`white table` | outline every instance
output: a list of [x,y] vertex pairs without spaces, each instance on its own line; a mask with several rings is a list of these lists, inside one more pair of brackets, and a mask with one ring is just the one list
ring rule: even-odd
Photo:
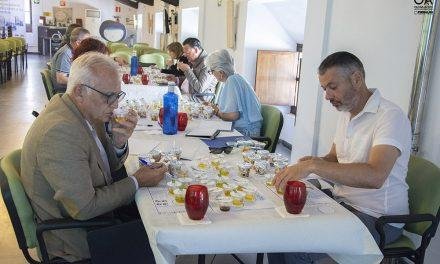
[[[168,86],[150,85],[125,84],[121,84],[121,88],[126,94],[125,99],[137,99],[144,98],[147,103],[149,103],[155,101],[162,100],[164,94],[168,92]],[[180,99],[181,95],[180,89],[176,86],[175,91],[174,91],[178,96]]]
[[[264,253],[271,252],[313,252],[328,253],[337,261],[341,263],[380,263],[382,255],[374,240],[369,232],[359,219],[343,207],[316,189],[309,189],[309,197],[303,212],[309,214],[309,217],[283,218],[278,214],[274,208],[266,209],[223,212],[208,209],[207,216],[213,223],[205,225],[185,226],[180,224],[175,213],[165,214],[159,214],[154,204],[150,193],[162,188],[166,193],[165,180],[158,187],[142,188],[136,193],[136,202],[150,242],[157,263],[175,263],[175,255],[188,254]],[[174,141],[183,148],[183,155],[193,160],[199,158],[208,156],[208,147],[197,138],[186,138],[182,133],[172,136],[152,134],[147,131],[137,131],[132,138],[137,142],[144,142],[147,150],[158,144],[162,147],[169,146]],[[253,182],[263,196],[277,206],[283,206],[282,199],[256,178],[251,177]],[[239,153],[227,155],[225,159],[233,162],[241,157]],[[321,206],[333,208],[334,212],[330,213],[323,213]]]

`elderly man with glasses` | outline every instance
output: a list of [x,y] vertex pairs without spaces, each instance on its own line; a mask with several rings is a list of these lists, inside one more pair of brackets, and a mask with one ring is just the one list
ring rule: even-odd
[[[21,162],[21,174],[23,185],[33,207],[38,222],[62,218],[72,218],[78,220],[87,220],[100,216],[117,217],[123,221],[120,208],[126,209],[128,204],[132,203],[136,190],[140,187],[156,185],[163,177],[167,168],[158,164],[149,167],[143,166],[132,175],[115,178],[115,172],[121,169],[128,153],[127,141],[137,124],[137,114],[130,111],[124,120],[116,122],[113,116],[113,111],[125,95],[120,86],[120,80],[117,67],[110,57],[96,52],[89,52],[79,57],[73,62],[66,93],[54,97],[30,128],[23,144]],[[99,245],[87,244],[87,231],[83,229],[73,229],[68,231],[55,231],[45,233],[45,240],[49,254],[52,259],[60,258],[69,261],[75,261],[90,258],[92,248],[103,248]],[[146,235],[136,210],[130,215],[137,221],[131,221],[134,228],[123,230],[124,237],[112,236],[108,240],[103,233],[101,241],[110,247],[106,253],[107,255],[122,254],[125,259],[138,254],[131,251],[124,251],[128,240],[141,236],[143,243],[138,245],[143,253],[144,263],[154,262]],[[140,226],[143,233],[139,232]]]

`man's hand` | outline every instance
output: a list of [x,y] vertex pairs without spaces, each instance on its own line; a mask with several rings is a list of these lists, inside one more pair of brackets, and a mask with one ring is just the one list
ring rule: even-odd
[[178,62],[177,64],[177,68],[183,71],[184,72],[188,71],[190,68],[191,67],[187,64],[182,62]]
[[121,121],[117,122],[113,119],[112,120],[112,126],[113,142],[115,146],[119,148],[123,148],[128,139],[132,134],[136,126],[138,121],[138,117],[135,111],[131,110],[130,109],[128,113],[125,117],[125,119],[121,119]]
[[142,166],[135,172],[133,176],[135,177],[139,185],[139,187],[149,187],[157,185],[164,177],[165,174],[168,170],[167,166],[166,166],[162,163],[154,163],[148,166]]
[[299,163],[289,166],[284,169],[277,174],[276,174],[274,178],[273,183],[276,189],[284,192],[285,187],[288,181],[290,181],[299,180],[306,177],[310,174],[310,171],[311,159],[308,160],[299,162]]

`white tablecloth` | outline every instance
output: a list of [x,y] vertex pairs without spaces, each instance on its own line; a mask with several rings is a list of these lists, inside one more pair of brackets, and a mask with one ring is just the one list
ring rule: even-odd
[[[126,84],[122,84],[121,86],[122,92],[123,90],[126,94],[125,99],[137,99],[144,98],[147,103],[149,103],[155,101],[162,100],[164,94],[168,92],[168,86],[148,85]],[[180,89],[176,86],[175,91],[174,91],[179,97],[180,99],[181,95]]]
[[[161,182],[160,187],[146,188],[140,188],[136,194],[136,202],[150,242],[157,263],[175,263],[175,255],[188,254],[212,254],[274,252],[313,252],[328,253],[337,261],[341,263],[379,263],[382,258],[382,254],[368,230],[359,219],[343,207],[316,189],[309,189],[310,193],[304,211],[310,217],[282,218],[274,208],[254,210],[247,210],[224,212],[208,209],[207,216],[213,223],[204,225],[181,225],[175,214],[159,214],[154,205],[150,192],[162,188],[165,193],[165,182]],[[172,136],[152,135],[140,130],[133,135],[133,139],[145,142],[146,149],[156,144],[163,146],[170,145],[174,141],[183,148],[183,155],[193,160],[199,158],[208,156],[208,147],[198,139],[184,137],[182,133]],[[251,179],[262,195],[276,206],[282,206],[283,202],[281,198],[267,187],[255,177]],[[224,158],[232,162],[241,158],[239,153],[232,153]],[[327,210],[322,210],[322,206],[332,209],[330,214]]]

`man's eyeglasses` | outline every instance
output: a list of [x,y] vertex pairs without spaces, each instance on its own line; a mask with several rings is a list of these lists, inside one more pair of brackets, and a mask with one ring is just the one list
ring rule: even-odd
[[210,148],[209,147],[210,153],[215,154],[221,154],[223,152],[226,154],[230,154],[233,148],[232,146],[227,146],[229,147],[214,148]]
[[107,94],[100,91],[96,89],[95,88],[85,84],[80,84],[99,93],[107,98],[107,104],[110,105],[114,104],[117,100],[117,102],[121,102],[125,96],[126,94],[126,93],[122,91],[118,93],[111,93]]

